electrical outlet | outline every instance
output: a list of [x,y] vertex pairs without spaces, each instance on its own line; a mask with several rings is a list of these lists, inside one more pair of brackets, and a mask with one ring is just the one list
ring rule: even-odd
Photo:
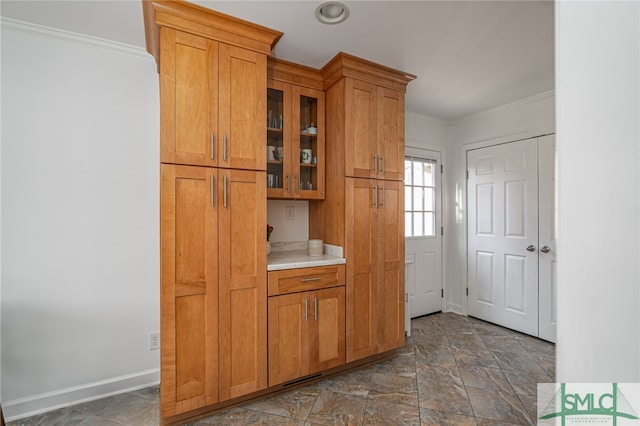
[[149,336],[149,350],[155,350],[160,349],[160,335],[159,331],[154,333],[150,333]]
[[295,213],[294,206],[286,206],[285,209],[285,220],[288,221],[294,221],[295,219]]

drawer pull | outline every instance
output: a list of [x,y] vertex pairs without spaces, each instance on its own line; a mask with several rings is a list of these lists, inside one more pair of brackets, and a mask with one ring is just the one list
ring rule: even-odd
[[320,277],[316,277],[312,278],[301,278],[300,282],[322,281],[321,280],[323,279]]

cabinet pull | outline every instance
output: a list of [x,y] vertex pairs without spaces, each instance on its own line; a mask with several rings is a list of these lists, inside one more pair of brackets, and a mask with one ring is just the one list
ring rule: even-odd
[[301,278],[300,282],[306,282],[319,281],[323,278],[319,277],[314,277],[312,278]]
[[382,155],[380,155],[381,164],[380,173],[383,174],[385,173],[385,163],[384,156]]
[[223,140],[223,161],[227,162],[227,149],[228,143],[227,136],[225,133]]
[[213,175],[211,175],[211,207],[213,207],[213,196],[215,193],[215,183]]
[[304,314],[305,322],[308,322],[308,299],[305,299],[305,312]]
[[381,191],[381,200],[379,204],[380,209],[381,208],[384,208],[385,200],[385,189],[383,185],[382,185],[379,187]]
[[213,160],[214,155],[213,153],[215,152],[214,149],[216,137],[214,133],[212,131],[211,133],[211,159]]
[[224,175],[223,178],[223,204],[226,209],[227,206],[227,175]]
[[290,195],[291,192],[290,185],[290,175],[291,174],[287,173],[287,191]]
[[317,322],[318,318],[318,301],[317,297],[314,297],[314,318]]
[[376,184],[373,189],[373,195],[374,195],[373,199],[373,203],[372,207],[377,208],[378,206],[378,187]]
[[373,171],[374,173],[378,173],[378,158],[377,154],[374,154],[373,157]]
[[299,175],[295,175],[294,178],[294,186],[296,189],[296,193],[299,194],[300,190],[300,180]]

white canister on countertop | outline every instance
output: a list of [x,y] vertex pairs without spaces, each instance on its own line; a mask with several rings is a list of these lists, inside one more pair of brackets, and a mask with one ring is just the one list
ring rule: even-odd
[[312,239],[308,241],[308,255],[311,256],[322,256],[323,254],[323,240],[317,239]]

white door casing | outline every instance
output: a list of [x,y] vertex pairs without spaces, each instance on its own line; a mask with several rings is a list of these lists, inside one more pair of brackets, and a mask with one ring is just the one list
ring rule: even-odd
[[555,343],[556,337],[556,318],[557,306],[556,302],[557,286],[557,260],[556,256],[557,250],[557,202],[558,198],[556,177],[557,173],[557,160],[555,154],[555,134],[538,138],[539,199],[539,330],[538,337]]
[[468,151],[467,156],[468,183],[467,188],[468,208],[468,311],[469,315],[505,326],[532,335],[538,335],[538,187],[537,142],[533,139]]
[[[406,148],[405,171],[405,241],[406,273],[409,278],[407,288],[410,317],[413,318],[442,310],[442,240],[441,229],[442,225],[441,202],[442,198],[441,165],[441,154],[435,151],[420,149]],[[411,170],[407,171],[408,163],[413,163],[413,176],[408,176]],[[424,226],[415,223],[424,218]],[[424,166],[424,170],[415,170],[420,164]],[[421,215],[420,210],[426,212]]]

